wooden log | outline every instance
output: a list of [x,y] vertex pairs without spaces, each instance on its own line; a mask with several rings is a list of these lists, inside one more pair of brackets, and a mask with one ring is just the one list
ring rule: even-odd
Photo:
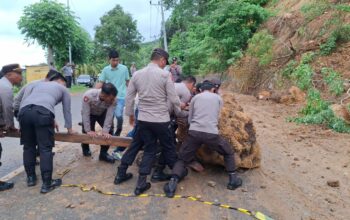
[[[91,137],[86,134],[75,134],[59,133],[55,133],[55,141],[63,142],[78,143],[92,144],[99,145],[108,145],[112,147],[127,147],[131,144],[132,138],[112,136],[110,139],[106,139],[102,137],[98,136],[99,137]],[[19,138],[20,134],[16,132],[8,132],[4,133],[5,137]]]

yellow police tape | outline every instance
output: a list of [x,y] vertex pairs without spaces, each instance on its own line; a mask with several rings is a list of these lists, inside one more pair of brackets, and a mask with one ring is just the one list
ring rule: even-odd
[[[194,201],[209,205],[215,206],[227,209],[235,210],[239,212],[250,216],[256,218],[254,219],[263,220],[273,220],[272,218],[260,212],[254,212],[241,208],[232,207],[232,206],[219,203],[213,202],[204,201],[199,198],[198,198],[191,196],[176,195],[175,194],[174,199],[187,199],[191,201]],[[62,185],[62,187],[73,187],[80,188],[81,191],[86,192],[94,191],[104,195],[111,195],[123,197],[131,197],[135,198],[138,197],[142,198],[149,197],[165,197],[165,194],[142,194],[137,196],[133,194],[129,194],[113,192],[106,192],[101,190],[95,186],[88,187],[84,184],[64,184],[66,185]]]
[[[234,210],[252,217],[259,220],[273,220],[272,218],[260,212],[255,212],[251,211],[241,208],[232,207],[232,206],[219,203],[216,202],[212,202],[201,200],[201,198],[190,196],[179,195],[175,195],[172,199],[187,199],[187,200],[199,202],[208,205],[215,206],[227,209]],[[65,184],[60,186],[65,187],[71,187],[80,188],[80,190],[84,192],[88,192],[92,191],[105,195],[112,195],[122,197],[142,198],[149,197],[166,197],[166,195],[164,194],[142,194],[137,196],[133,194],[120,193],[114,192],[106,192],[96,187],[98,186],[93,186],[89,187],[88,188],[86,184]],[[72,170],[69,169],[65,169],[62,173],[59,174],[62,178],[68,173]]]

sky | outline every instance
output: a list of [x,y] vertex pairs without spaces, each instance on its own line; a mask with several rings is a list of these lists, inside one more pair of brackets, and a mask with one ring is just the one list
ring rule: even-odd
[[[137,21],[137,27],[145,41],[153,40],[155,36],[159,37],[161,26],[161,16],[159,7],[154,6],[150,7],[149,0],[100,0],[96,1],[76,0],[69,0],[71,9],[79,19],[79,21],[83,28],[87,30],[92,38],[94,35],[94,27],[100,24],[99,18],[109,11],[117,4],[121,5],[125,11],[131,14],[133,19]],[[0,67],[10,63],[19,63],[23,66],[28,65],[34,65],[46,62],[45,51],[38,44],[29,45],[24,41],[24,37],[17,28],[17,23],[23,12],[25,6],[41,1],[39,0],[0,0]],[[67,4],[67,0],[56,0],[59,2]],[[165,18],[169,16],[170,12],[165,12]],[[159,1],[153,0],[153,4]]]

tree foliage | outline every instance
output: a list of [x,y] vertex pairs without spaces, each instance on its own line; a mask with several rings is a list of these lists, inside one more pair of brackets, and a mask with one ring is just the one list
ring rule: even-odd
[[173,12],[167,23],[167,28],[169,33],[170,49],[171,54],[183,58],[183,68],[185,73],[190,74],[205,74],[211,72],[223,72],[241,55],[240,50],[247,48],[247,43],[259,26],[268,16],[267,11],[259,5],[264,3],[264,1],[235,0],[184,0],[172,1],[164,1],[168,7],[173,7]]
[[106,57],[109,49],[115,49],[119,51],[122,59],[124,63],[129,63],[136,59],[135,54],[140,48],[139,44],[140,44],[142,38],[140,34],[137,30],[137,26],[136,22],[129,13],[124,12],[120,5],[116,5],[115,7],[100,18],[100,22],[101,24],[95,27],[95,57],[101,58],[102,57]]
[[25,39],[28,44],[32,44],[36,41],[44,48],[49,49],[48,59],[50,63],[52,61],[53,51],[67,47],[69,41],[74,34],[74,32],[77,28],[78,24],[73,15],[64,5],[55,1],[49,0],[41,0],[41,1],[25,7],[23,13],[23,14],[18,22],[18,27],[21,31],[21,33],[25,35]]
[[[72,59],[75,64],[82,64],[91,62],[93,50],[93,43],[90,36],[88,32],[82,28],[78,26],[77,26],[71,38],[70,38],[72,50]],[[65,47],[55,51],[55,60],[57,65],[59,66],[63,66],[66,61],[68,61],[69,57],[68,50],[68,45]]]

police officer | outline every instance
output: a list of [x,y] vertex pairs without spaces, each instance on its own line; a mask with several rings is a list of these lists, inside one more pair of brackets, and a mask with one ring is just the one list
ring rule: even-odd
[[35,169],[35,161],[36,151],[35,146],[38,145],[40,153],[40,169],[43,183],[40,192],[46,194],[62,184],[62,179],[52,179],[53,165],[53,158],[52,149],[54,146],[54,126],[58,131],[58,127],[55,122],[54,107],[58,104],[62,102],[64,119],[65,119],[65,126],[70,134],[75,133],[72,129],[71,102],[70,94],[66,86],[66,80],[62,74],[58,73],[57,76],[51,78],[49,82],[39,82],[22,102],[20,108],[19,115],[18,115],[20,124],[21,134],[21,143],[24,145],[23,150],[23,161],[27,177],[27,187],[36,186],[37,180]]
[[[4,136],[3,133],[5,131],[17,131],[14,125],[13,101],[13,85],[19,85],[22,80],[22,70],[18,64],[11,64],[2,67],[1,73],[0,86],[0,138]],[[0,181],[0,191],[7,190],[13,188],[14,184],[10,182],[6,182]],[[0,158],[1,160],[2,149],[1,142],[0,145]],[[0,164],[1,167],[1,161]]]
[[[117,90],[115,86],[111,83],[104,83],[100,89],[90,89],[84,94],[82,106],[82,115],[83,133],[87,133],[88,135],[93,137],[97,135],[95,131],[95,127],[96,121],[102,128],[102,136],[106,138],[110,138],[113,133],[113,121],[114,113],[116,102]],[[111,163],[115,162],[114,158],[107,153],[110,146],[102,145],[100,151],[99,160]],[[91,152],[88,144],[82,144],[83,156],[91,156]]]
[[183,144],[179,153],[179,159],[176,163],[172,171],[173,172],[173,176],[169,182],[164,187],[164,191],[167,197],[173,197],[175,193],[178,182],[187,175],[187,171],[186,167],[195,157],[196,151],[204,144],[210,147],[211,149],[216,151],[224,157],[226,171],[229,173],[229,182],[227,186],[228,189],[233,190],[242,185],[242,180],[236,175],[235,170],[234,153],[229,143],[218,134],[218,124],[219,114],[223,104],[223,102],[220,96],[214,93],[216,86],[212,83],[208,81],[203,83],[201,87],[202,93],[195,96],[192,100],[190,104],[189,120],[190,126],[188,135]]
[[168,105],[167,101],[178,107],[180,106],[180,102],[176,94],[174,85],[171,79],[170,73],[162,69],[168,64],[169,53],[159,48],[152,51],[151,63],[144,68],[134,73],[134,76],[132,77],[128,87],[126,101],[126,113],[129,117],[132,125],[134,120],[134,107],[133,105],[136,94],[139,94],[139,99],[138,110],[139,108],[138,120],[140,136],[145,143],[144,148],[144,153],[139,171],[139,176],[135,191],[135,195],[138,195],[149,189],[152,185],[147,180],[147,175],[151,174],[152,165],[157,152],[157,140],[159,140],[162,147],[162,151],[167,165],[172,168],[176,161],[177,157],[174,143],[173,143],[170,128],[170,119]]

